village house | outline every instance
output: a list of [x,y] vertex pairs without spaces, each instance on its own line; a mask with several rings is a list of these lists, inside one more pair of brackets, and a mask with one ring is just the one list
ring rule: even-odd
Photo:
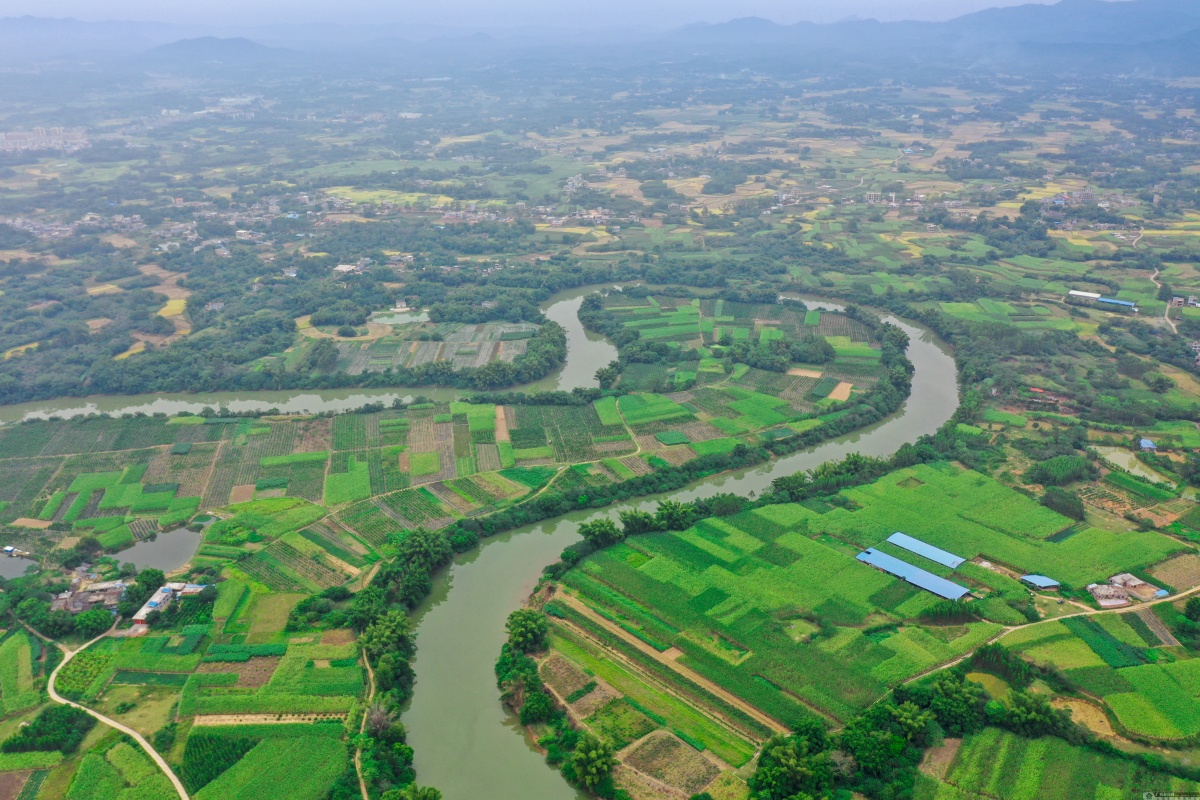
[[1086,588],[1102,609],[1118,608],[1130,605],[1129,592],[1122,586],[1107,584],[1089,584]]

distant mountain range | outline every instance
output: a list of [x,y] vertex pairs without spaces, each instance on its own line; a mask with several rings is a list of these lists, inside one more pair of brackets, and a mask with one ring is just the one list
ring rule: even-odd
[[1107,70],[1147,70],[1180,74],[1200,67],[1200,0],[1063,0],[1053,5],[1034,4],[984,10],[943,22],[881,22],[870,20],[782,25],[760,18],[744,18],[718,24],[695,24],[665,33],[629,28],[575,30],[525,29],[485,31],[475,28],[440,28],[428,26],[280,25],[250,29],[219,29],[132,22],[94,23],[29,17],[0,19],[0,63],[22,65],[58,63],[118,62],[150,68],[187,67],[202,64],[242,65],[316,63],[322,56],[381,63],[394,58],[489,56],[509,51],[533,49],[587,55],[592,45],[598,58],[615,48],[647,59],[657,53],[713,53],[730,56],[792,59],[799,63],[838,55],[860,61],[901,58],[905,63],[1018,64],[1039,68],[1068,59],[1074,66]]

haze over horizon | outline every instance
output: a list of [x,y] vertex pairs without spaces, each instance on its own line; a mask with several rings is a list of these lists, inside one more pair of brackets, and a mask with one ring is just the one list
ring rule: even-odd
[[1028,0],[664,0],[650,4],[636,0],[614,0],[600,9],[592,4],[554,0],[523,0],[518,3],[491,3],[480,0],[448,0],[434,7],[410,2],[390,5],[373,0],[344,0],[334,8],[318,0],[262,0],[252,3],[217,0],[198,6],[180,4],[169,6],[155,0],[7,0],[3,15],[78,19],[82,21],[130,21],[208,26],[250,26],[280,24],[398,24],[508,28],[529,26],[596,27],[675,27],[696,23],[715,23],[743,17],[761,17],[785,25],[804,21],[832,22],[852,17],[885,21],[908,20],[944,20],[983,9],[1028,4]]

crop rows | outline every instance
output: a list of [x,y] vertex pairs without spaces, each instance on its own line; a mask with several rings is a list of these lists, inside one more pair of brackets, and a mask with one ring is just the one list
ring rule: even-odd
[[378,499],[401,515],[414,525],[446,517],[446,510],[429,494],[419,489],[408,489],[382,496]]
[[346,580],[346,575],[319,562],[313,558],[302,553],[284,542],[276,542],[262,552],[277,560],[280,564],[299,576],[303,580],[310,582],[323,589],[342,583]]
[[344,772],[347,759],[344,745],[335,739],[315,736],[295,739],[266,739],[256,745],[231,766],[194,795],[197,800],[225,800],[229,798],[254,798],[258,800],[318,800],[325,796],[335,779]]
[[238,567],[248,575],[269,588],[280,592],[297,591],[307,588],[300,584],[296,577],[283,569],[275,561],[266,559],[261,552],[239,562]]
[[365,448],[368,444],[366,418],[359,414],[347,414],[334,417],[333,426],[333,445],[335,450],[353,450]]
[[403,527],[394,519],[385,513],[370,500],[353,506],[342,512],[338,517],[341,522],[375,547],[380,547],[386,543],[389,534],[401,531]]
[[210,507],[219,507],[227,504],[232,489],[235,484],[237,469],[241,454],[231,443],[220,443],[211,479],[203,494],[203,505]]
[[1074,617],[1063,620],[1063,625],[1089,646],[1105,663],[1114,668],[1131,667],[1146,663],[1143,652],[1139,649],[1119,640],[1093,620],[1081,617]]
[[55,682],[55,688],[68,697],[78,698],[83,696],[94,682],[107,671],[115,657],[110,653],[93,652],[89,650],[78,654],[66,665],[60,671]]
[[300,531],[299,535],[323,548],[339,559],[353,566],[360,567],[367,563],[363,557],[346,549],[346,545],[333,532],[323,525],[317,524]]

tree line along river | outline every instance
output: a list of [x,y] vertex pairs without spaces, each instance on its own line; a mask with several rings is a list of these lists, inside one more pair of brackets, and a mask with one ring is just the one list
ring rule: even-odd
[[[649,497],[596,511],[580,512],[499,535],[459,558],[435,580],[434,592],[417,612],[418,653],[414,662],[417,683],[410,708],[403,714],[421,783],[439,787],[448,800],[571,800],[582,797],[527,744],[516,721],[501,705],[492,667],[504,638],[504,619],[525,601],[545,566],[578,537],[578,525],[602,515],[614,518],[625,508],[651,508],[661,497]],[[910,396],[899,412],[872,426],[756,467],[714,476],[671,496],[684,501],[729,491],[743,495],[765,490],[773,479],[857,452],[877,456],[888,456],[905,443],[935,431],[953,415],[958,403],[956,368],[948,348],[926,328],[890,317],[911,339],[908,355],[915,368]],[[319,392],[252,392],[75,398],[0,407],[0,422],[95,413],[196,413],[207,407],[223,407],[235,412],[276,409],[285,414],[352,410],[368,403],[407,400],[418,394],[440,402],[455,399],[459,390],[430,389],[346,390]],[[568,355],[564,366],[540,381],[513,390],[540,391],[595,386],[594,371],[617,357],[616,349],[602,337],[584,330],[576,315],[583,297],[601,287],[591,286],[555,294],[542,305],[544,313],[568,331]],[[840,305],[803,297],[813,309],[838,310]]]
[[[648,497],[595,511],[579,512],[497,536],[459,558],[435,580],[434,592],[418,612],[415,693],[403,718],[415,755],[415,766],[421,783],[438,787],[448,800],[573,800],[581,797],[526,741],[515,718],[500,703],[492,666],[505,638],[504,623],[508,614],[524,603],[545,566],[555,561],[562,549],[576,541],[580,523],[602,516],[614,518],[624,508],[652,508],[660,497]],[[948,349],[925,328],[888,317],[911,337],[908,355],[915,368],[911,395],[900,411],[873,426],[757,467],[714,476],[671,496],[684,501],[724,492],[761,493],[775,477],[808,469],[854,452],[876,456],[892,455],[902,444],[936,431],[955,412],[958,402],[956,367]],[[810,305],[835,310],[839,307],[809,300]]]

